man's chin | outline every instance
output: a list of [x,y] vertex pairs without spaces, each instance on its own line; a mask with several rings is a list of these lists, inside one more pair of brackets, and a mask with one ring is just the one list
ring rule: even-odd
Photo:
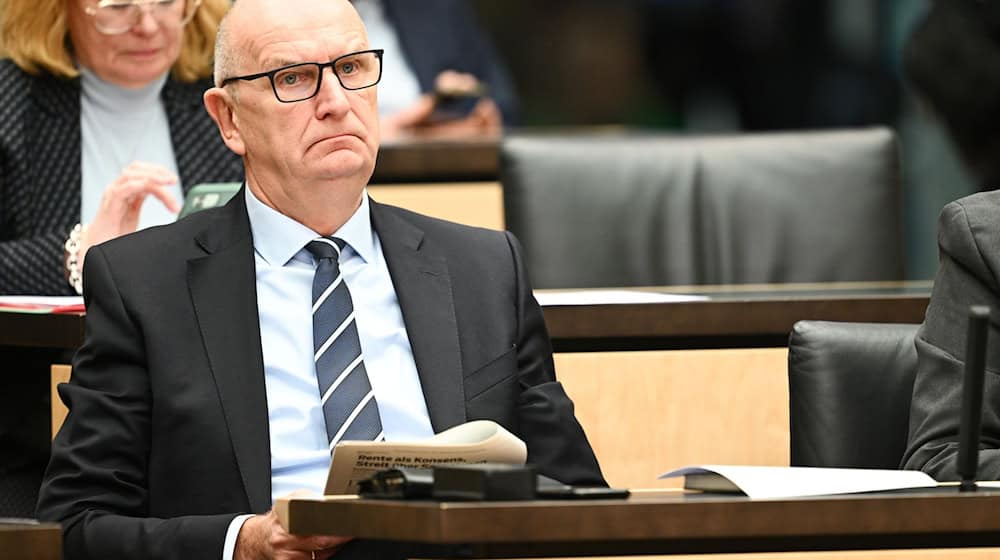
[[372,174],[375,166],[365,158],[361,157],[354,153],[345,154],[337,152],[331,153],[324,157],[317,167],[314,176],[320,177],[325,180],[342,180],[355,178],[366,183]]

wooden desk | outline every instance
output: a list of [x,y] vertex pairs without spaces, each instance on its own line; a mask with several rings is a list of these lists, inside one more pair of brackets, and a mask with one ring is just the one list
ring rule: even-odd
[[62,314],[39,314],[12,312],[0,312],[0,346],[53,348],[74,350],[82,343],[84,335],[84,313]]
[[413,183],[372,184],[368,186],[368,194],[378,202],[397,206],[426,215],[467,225],[497,230],[504,230],[504,214],[502,188],[498,182],[453,182]]
[[372,183],[429,182],[456,181],[496,181],[499,175],[498,167],[499,139],[472,139],[430,140],[411,139],[398,141],[385,142],[381,144]]
[[[931,282],[892,282],[888,283],[860,283],[670,287],[646,289],[675,293],[701,294],[710,297],[704,301],[615,305],[552,306],[544,308],[545,319],[556,352],[703,348],[784,347],[794,322],[803,319],[870,322],[922,322],[930,294]],[[28,346],[73,349],[82,343],[84,331],[83,314],[47,315],[0,312],[0,346]]]
[[501,230],[505,228],[502,188],[498,181],[498,139],[429,140],[411,139],[384,143],[380,148],[377,164],[368,189],[369,194],[377,201],[403,207],[423,214],[464,224]]
[[7,523],[0,519],[0,558],[7,560],[59,560],[61,556],[61,530],[59,524],[47,523]]
[[923,548],[1000,546],[1000,494],[950,495],[865,495],[762,501],[740,497],[694,496],[662,494],[640,494],[626,501],[450,502],[406,502],[332,498],[320,499],[296,498],[279,500],[279,516],[287,529],[300,534],[349,534],[364,538],[445,545],[468,545],[461,550],[464,557],[503,558],[577,555],[613,555]]
[[896,282],[660,287],[640,289],[652,291],[709,296],[707,301],[544,307],[545,320],[556,352],[715,348],[784,347],[794,322],[805,319],[837,321],[905,323],[923,322],[932,284],[928,281]]

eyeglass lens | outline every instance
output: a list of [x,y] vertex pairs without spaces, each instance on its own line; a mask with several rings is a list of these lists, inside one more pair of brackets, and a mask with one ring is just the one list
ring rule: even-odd
[[[95,8],[87,10],[94,18],[95,27],[101,32],[107,34],[118,34],[127,32],[135,26],[140,20],[144,11],[148,11],[160,24],[174,27],[185,25],[192,17],[200,4],[200,0],[151,0],[136,2],[112,0],[103,0]],[[182,11],[177,4],[184,4]]]
[[285,102],[299,101],[310,98],[318,92],[321,81],[320,73],[327,65],[332,67],[343,88],[350,90],[361,89],[374,85],[380,77],[380,63],[378,55],[372,52],[350,54],[337,59],[329,64],[305,63],[281,69],[273,75],[272,80],[275,93],[279,100]]

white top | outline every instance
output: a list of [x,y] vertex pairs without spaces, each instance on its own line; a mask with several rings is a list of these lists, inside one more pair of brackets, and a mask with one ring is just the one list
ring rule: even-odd
[[[81,223],[90,223],[94,218],[105,190],[121,173],[126,166],[136,160],[162,165],[176,175],[178,171],[170,135],[167,117],[160,95],[167,78],[166,74],[143,88],[129,89],[104,81],[87,68],[81,66],[81,154],[82,176]],[[148,196],[141,209],[139,229],[171,222],[177,218],[157,199]],[[183,202],[182,188],[178,182],[171,190],[179,205]]]

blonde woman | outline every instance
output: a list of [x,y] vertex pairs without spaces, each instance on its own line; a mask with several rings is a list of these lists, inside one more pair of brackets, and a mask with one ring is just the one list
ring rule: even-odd
[[147,226],[173,221],[186,189],[203,182],[242,180],[241,161],[225,148],[202,104],[202,92],[211,86],[212,54],[219,21],[228,9],[230,0],[1,0],[0,5],[0,44],[5,60],[0,61],[0,294],[70,294],[82,290],[80,272],[88,247]]

